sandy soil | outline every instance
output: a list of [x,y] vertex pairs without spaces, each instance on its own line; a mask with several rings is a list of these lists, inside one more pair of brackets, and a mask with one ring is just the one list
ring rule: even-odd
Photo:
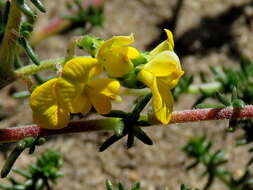
[[[17,166],[22,167],[27,164],[48,147],[53,147],[60,150],[64,155],[65,164],[62,170],[65,175],[56,186],[56,190],[104,189],[104,183],[107,178],[116,182],[120,180],[130,186],[135,180],[141,180],[143,189],[152,190],[159,190],[166,186],[174,190],[178,189],[181,183],[201,188],[205,182],[204,178],[198,177],[202,167],[186,173],[185,166],[190,162],[180,150],[188,138],[194,135],[202,135],[205,131],[210,139],[214,140],[214,149],[223,148],[226,152],[226,157],[231,161],[225,166],[233,171],[236,176],[240,176],[249,157],[247,147],[239,148],[235,146],[235,139],[241,132],[230,134],[224,138],[224,130],[227,125],[227,121],[204,122],[189,124],[180,124],[154,128],[145,130],[153,139],[155,146],[147,146],[138,141],[132,149],[125,149],[125,139],[109,148],[109,150],[102,153],[98,153],[98,146],[110,135],[106,133],[88,133],[54,137],[44,146],[38,149],[32,157],[25,154],[17,161]],[[240,55],[246,55],[253,59],[253,38],[252,34],[253,26],[253,8],[248,4],[250,0],[186,0],[127,0],[107,0],[105,7],[105,13],[106,21],[103,28],[96,28],[92,30],[92,34],[106,38],[113,35],[134,33],[136,41],[135,45],[142,50],[152,48],[164,39],[163,28],[174,29],[176,51],[180,55],[183,67],[186,72],[196,74],[201,70],[208,71],[208,65],[236,65]],[[0,115],[1,119],[0,128],[32,123],[31,112],[28,105],[28,100],[21,101],[13,100],[9,95],[15,90],[21,89],[20,82],[4,89],[0,94]],[[72,34],[54,37],[41,43],[36,49],[41,59],[56,57],[65,55],[65,47]],[[48,13],[39,20],[38,27],[44,24],[57,14],[63,14],[65,9],[63,1],[54,1],[46,0],[48,7]],[[192,95],[181,96],[175,106],[175,110],[189,109],[196,98]],[[216,181],[211,189],[226,189],[223,185]],[[132,105],[123,105],[125,109],[130,109]],[[173,18],[177,18],[177,22],[172,22]],[[0,155],[2,164],[3,155]]]

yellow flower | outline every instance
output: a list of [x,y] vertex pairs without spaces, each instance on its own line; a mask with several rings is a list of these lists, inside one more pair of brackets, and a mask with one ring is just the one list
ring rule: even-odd
[[35,89],[31,95],[30,100],[30,105],[33,111],[33,121],[43,128],[58,129],[66,127],[69,121],[69,117],[70,113],[74,113],[81,112],[85,113],[89,112],[93,104],[98,113],[103,114],[109,113],[111,109],[111,100],[115,100],[119,99],[117,94],[121,85],[118,81],[111,79],[100,79],[90,80],[101,72],[101,66],[95,58],[90,58],[76,58],[72,59],[65,64],[62,73],[62,77],[55,79],[51,79]]
[[55,87],[56,84],[58,79],[51,79],[35,89],[31,95],[30,100],[30,105],[33,111],[33,119],[35,123],[39,124],[40,127],[44,128],[55,129],[59,129],[67,126],[67,125],[69,121],[69,111],[61,106],[60,105],[58,100],[56,96]]
[[104,42],[99,49],[97,56],[99,63],[101,63],[106,70],[109,76],[114,77],[120,77],[126,74],[133,68],[133,63],[132,65],[131,59],[135,59],[139,57],[140,55],[137,49],[134,49],[136,48],[128,46],[134,42],[134,38],[132,33],[130,36],[116,36]]
[[62,78],[59,79],[56,86],[56,93],[58,98],[61,103],[67,106],[71,113],[76,113],[80,112],[85,113],[89,112],[93,105],[98,113],[103,114],[108,114],[111,110],[111,100],[115,100],[119,99],[118,93],[120,86],[120,84],[117,80],[105,78],[106,79],[95,79],[91,80],[91,78],[95,76],[101,72],[101,67],[96,58],[81,58],[77,59],[73,59],[66,63],[63,69],[62,74]]
[[165,30],[169,39],[160,44],[152,51],[151,51],[148,63],[144,65],[140,71],[137,76],[138,79],[151,89],[152,93],[152,104],[154,115],[154,119],[158,121],[163,124],[168,124],[171,119],[171,115],[173,107],[173,97],[170,90],[176,86],[180,78],[183,74],[178,56],[173,52],[174,43],[172,34],[169,30]]

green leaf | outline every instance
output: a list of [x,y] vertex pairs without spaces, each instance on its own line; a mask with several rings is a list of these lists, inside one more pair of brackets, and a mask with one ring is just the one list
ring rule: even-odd
[[13,98],[18,99],[22,99],[30,97],[31,93],[28,91],[20,91],[22,92],[17,92],[12,95]]
[[15,0],[18,7],[24,14],[30,17],[35,17],[35,15],[31,8],[30,8],[25,0]]
[[230,102],[225,95],[220,94],[222,93],[217,92],[216,95],[217,99],[223,104],[227,106],[230,106],[231,105]]
[[115,190],[113,185],[111,181],[110,180],[106,180],[106,189],[109,190]]
[[232,105],[234,108],[238,108],[243,109],[245,106],[245,104],[243,100],[239,99],[235,99],[232,101]]
[[46,9],[43,3],[39,0],[31,0],[31,1],[41,12],[45,13],[46,11]]
[[223,104],[198,104],[194,107],[198,109],[211,108],[217,108],[218,109],[225,108],[227,107]]
[[32,61],[34,64],[39,65],[40,63],[39,59],[38,59],[36,54],[35,53],[27,40],[27,39],[24,38],[24,37],[20,37],[22,38],[19,38],[19,42],[20,44],[25,50],[28,56]]

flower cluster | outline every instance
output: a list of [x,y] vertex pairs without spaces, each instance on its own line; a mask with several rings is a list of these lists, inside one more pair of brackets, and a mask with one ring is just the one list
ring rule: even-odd
[[[93,106],[97,113],[102,114],[111,113],[111,100],[120,100],[119,94],[120,82],[116,79],[124,78],[130,72],[135,69],[137,70],[136,75],[137,80],[142,83],[147,87],[151,89],[152,94],[153,118],[163,124],[167,124],[170,121],[173,103],[173,98],[170,91],[178,82],[183,73],[178,57],[173,51],[174,44],[172,34],[169,30],[165,30],[167,34],[168,39],[159,45],[146,56],[146,62],[139,65],[134,65],[133,61],[139,58],[142,54],[135,48],[130,46],[134,41],[133,33],[129,36],[116,36],[102,43],[98,49],[94,57],[80,57],[71,59],[65,63],[59,77],[50,80],[35,89],[31,95],[30,100],[30,104],[33,111],[33,121],[43,128],[57,129],[66,127],[70,119],[70,113],[88,113]],[[99,77],[104,69],[109,77],[105,78]]]

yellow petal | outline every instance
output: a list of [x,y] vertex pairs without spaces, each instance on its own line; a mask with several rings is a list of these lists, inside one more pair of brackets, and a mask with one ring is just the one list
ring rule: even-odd
[[129,60],[128,55],[128,47],[116,47],[118,48],[113,48],[108,51],[99,58],[99,63],[101,63],[105,68],[109,76],[114,77],[120,77],[128,73],[133,67],[133,65],[131,61]]
[[111,110],[111,100],[115,100],[117,99],[120,86],[120,84],[117,80],[109,79],[96,79],[98,80],[89,81],[85,90],[85,91],[87,94],[89,99],[94,107],[98,113],[102,114],[106,114],[110,112]]
[[162,53],[161,52],[169,50],[169,51],[173,51],[174,47],[174,44],[173,35],[171,31],[167,29],[165,29],[165,31],[167,36],[167,40],[166,40],[162,42],[150,52],[150,56],[152,57],[158,54],[158,53]]
[[152,73],[144,69],[143,69],[137,74],[138,80],[139,80],[145,84],[151,89],[152,95],[152,104],[154,116],[160,123],[164,124],[168,124],[171,118],[171,114],[173,106],[173,98],[170,91],[169,92],[170,87],[169,84],[163,82],[158,80]]
[[168,124],[171,119],[171,115],[173,108],[173,103],[174,103],[172,94],[167,86],[161,84],[155,80],[154,81],[152,89],[151,87],[152,95],[152,103],[154,114],[157,120],[161,122],[163,124]]
[[130,36],[115,36],[108,40],[103,43],[100,48],[98,52],[98,57],[102,55],[100,54],[103,54],[110,49],[116,47],[122,46],[126,46],[134,42],[134,36],[132,32]]
[[146,85],[147,87],[152,88],[153,82],[154,84],[155,77],[152,73],[144,69],[140,70],[140,71],[137,76],[137,79]]
[[179,72],[181,71],[181,67],[179,59],[175,53],[171,51],[164,51],[160,53],[159,53],[144,66],[145,70],[147,70],[151,72],[157,77],[162,77],[170,75],[174,72]]
[[178,83],[181,77],[184,73],[183,71],[176,71],[172,73],[171,74],[171,75],[164,77],[160,77],[157,79],[161,82],[162,82],[168,86],[169,88],[170,89],[175,88]]
[[72,102],[72,107],[73,109],[71,113],[88,113],[92,107],[91,101],[90,101],[87,96],[83,91],[83,93],[75,97]]
[[115,36],[103,43],[98,52],[97,58],[98,58],[100,64],[102,64],[105,68],[109,76],[114,77],[120,77],[128,73],[133,67],[133,65],[130,59],[134,59],[138,57],[139,57],[139,53],[136,48],[130,47],[127,46],[134,42],[134,38],[132,33],[130,36]]
[[167,42],[169,47],[168,50],[173,51],[174,47],[174,42],[173,35],[171,31],[167,29],[165,29],[165,30],[167,37]]
[[101,94],[98,94],[91,91],[89,91],[89,98],[97,113],[102,114],[106,114],[110,113],[111,109],[112,108],[111,103],[109,98]]
[[55,105],[50,107],[49,107],[46,112],[44,112],[42,116],[40,113],[34,112],[33,114],[33,118],[34,122],[38,124],[40,128],[55,129],[60,129],[65,127],[68,125],[70,118],[69,112]]
[[85,57],[81,57],[83,58],[74,58],[67,62],[64,66],[62,73],[62,78],[65,78],[63,79],[73,82],[71,83],[75,83],[79,82],[79,83],[87,81],[89,77],[90,78],[93,77],[99,74],[102,70],[101,66],[98,63],[97,59],[93,58]]
[[55,85],[58,79],[51,79],[35,89],[31,95],[30,100],[30,105],[33,111],[33,114],[34,122],[38,124],[41,128],[57,129],[61,128],[66,127],[69,121],[69,112],[58,104],[57,98],[55,94]]
[[89,112],[91,108],[91,104],[88,99],[86,95],[84,93],[85,83],[72,83],[67,81],[62,78],[59,78],[56,84],[56,93],[59,103],[69,109],[71,113],[85,113]]
[[140,55],[139,51],[137,49],[133,47],[128,47],[128,52],[127,53],[128,59],[137,59]]
[[113,79],[105,78],[103,79],[98,79],[90,81],[89,81],[87,85],[89,89],[90,89],[97,92],[97,93],[102,94],[108,97],[113,100],[116,99],[117,95],[119,92],[120,85],[119,81]]

